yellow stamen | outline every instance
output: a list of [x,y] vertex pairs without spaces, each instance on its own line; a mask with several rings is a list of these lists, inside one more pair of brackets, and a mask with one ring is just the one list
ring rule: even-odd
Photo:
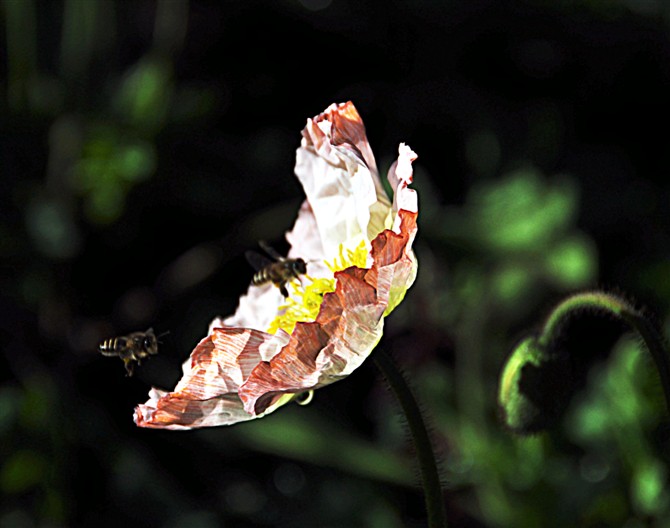
[[345,250],[343,244],[340,244],[339,249],[339,256],[334,259],[332,264],[325,262],[326,266],[334,272],[342,270],[352,266],[363,268],[366,268],[368,251],[364,240],[362,240],[353,250],[349,249]]
[[[334,278],[315,278],[305,275],[306,285],[294,280],[288,284],[290,295],[285,304],[279,308],[277,317],[271,322],[268,332],[275,334],[279,327],[291,334],[297,322],[307,322],[315,320],[319,312],[323,297],[327,293],[335,291],[336,282]],[[338,256],[331,263],[325,262],[326,266],[334,273],[352,266],[366,268],[368,251],[365,241],[362,240],[354,249],[345,249],[341,243]]]

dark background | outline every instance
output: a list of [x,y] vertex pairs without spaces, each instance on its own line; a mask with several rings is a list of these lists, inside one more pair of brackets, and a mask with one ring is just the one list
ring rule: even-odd
[[[283,234],[291,226],[303,193],[292,172],[303,123],[334,102],[353,101],[365,123],[381,171],[387,171],[402,140],[418,153],[414,182],[420,197],[419,279],[401,307],[387,321],[382,344],[402,366],[426,412],[441,465],[448,516],[452,526],[661,526],[670,514],[665,443],[658,438],[667,421],[651,364],[630,341],[621,342],[607,363],[599,363],[565,419],[553,432],[523,440],[500,429],[496,413],[497,376],[509,349],[556,302],[571,291],[592,287],[619,288],[651,311],[662,326],[670,306],[668,135],[670,75],[670,11],[664,2],[624,0],[421,2],[288,1],[272,2],[5,0],[2,4],[0,160],[0,348],[0,526],[183,526],[380,527],[425,526],[425,516],[410,441],[394,400],[370,361],[346,380],[319,391],[310,407],[290,406],[258,422],[188,433],[137,429],[132,421],[133,406],[145,400],[150,385],[173,388],[186,358],[214,316],[232,313],[253,272],[241,256],[261,238],[286,251]],[[126,379],[121,362],[97,354],[101,339],[150,327],[163,334],[160,354]]]

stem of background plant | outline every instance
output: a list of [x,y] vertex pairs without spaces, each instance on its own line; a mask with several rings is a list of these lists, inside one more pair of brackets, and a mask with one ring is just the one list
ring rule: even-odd
[[539,340],[541,345],[546,346],[560,330],[560,326],[565,318],[574,310],[582,309],[609,313],[614,317],[623,321],[642,338],[655,363],[663,389],[667,408],[670,414],[670,356],[665,339],[660,332],[646,316],[621,297],[599,291],[591,291],[576,294],[569,297],[559,304],[552,312],[544,326]]
[[442,490],[437,469],[436,461],[428,433],[419,407],[408,385],[403,376],[389,356],[383,350],[377,349],[373,356],[374,361],[388,382],[396,396],[403,410],[413,438],[416,453],[420,468],[428,517],[428,528],[446,528],[447,524]]

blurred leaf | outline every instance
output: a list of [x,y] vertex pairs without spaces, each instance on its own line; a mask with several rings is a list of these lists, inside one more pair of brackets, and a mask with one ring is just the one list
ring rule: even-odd
[[235,434],[244,444],[261,451],[312,463],[335,468],[365,477],[402,485],[414,485],[413,474],[405,460],[392,453],[380,450],[376,445],[368,443],[337,430],[325,423],[314,413],[301,408],[299,413],[287,410],[273,415],[262,420],[245,423],[243,427],[235,427]]
[[38,484],[44,479],[47,465],[44,457],[40,454],[34,451],[23,449],[13,453],[4,461],[0,470],[0,489],[6,493],[21,493]]
[[492,279],[493,294],[502,302],[506,304],[515,302],[521,292],[528,289],[531,285],[533,281],[532,276],[525,267],[515,266],[514,264],[510,264],[499,269],[493,274]]
[[502,251],[523,251],[535,250],[548,246],[557,234],[567,229],[574,221],[577,203],[577,194],[575,186],[568,180],[557,181],[551,185],[544,182],[539,172],[532,167],[515,171],[505,176],[502,181],[483,183],[473,188],[469,196],[468,201],[475,236],[487,244],[492,249]]
[[606,471],[601,478],[623,471],[630,474],[630,498],[634,510],[642,515],[653,515],[670,520],[670,497],[667,492],[667,472],[664,464],[656,458],[646,436],[646,431],[652,430],[660,412],[660,403],[650,386],[655,374],[638,344],[631,339],[624,339],[616,348],[605,365],[595,366],[588,385],[587,392],[573,408],[566,420],[568,434],[586,449],[596,451],[600,469],[582,465],[582,478],[594,482],[594,475]]
[[636,509],[641,513],[645,515],[656,515],[667,509],[670,502],[670,496],[667,489],[667,472],[666,468],[660,461],[651,459],[646,461],[642,461],[634,470],[631,488],[633,503]]
[[39,195],[33,198],[25,211],[27,228],[38,250],[49,257],[59,259],[68,259],[73,257],[80,249],[81,240],[78,228],[73,219],[71,210],[64,201],[59,198]]
[[80,159],[75,164],[72,170],[73,185],[84,197],[84,210],[90,220],[99,224],[112,223],[123,213],[127,193],[137,184],[148,179],[155,172],[156,162],[156,154],[153,145],[109,125],[92,127],[87,134]]
[[590,284],[595,280],[597,273],[596,265],[597,259],[597,254],[593,244],[586,236],[579,234],[574,234],[560,241],[551,247],[546,255],[545,265],[548,278],[566,289],[574,289]]
[[127,72],[115,96],[114,107],[121,117],[139,130],[156,131],[164,124],[169,111],[173,94],[173,88],[171,67],[167,61],[148,56],[141,60]]
[[125,196],[122,189],[118,187],[109,186],[111,187],[102,187],[90,193],[86,198],[84,204],[84,211],[89,219],[96,224],[108,224],[113,222],[119,218],[123,212],[125,203]]
[[121,146],[117,155],[118,159],[118,167],[121,177],[131,182],[136,183],[147,179],[153,172],[155,168],[155,156],[153,150],[146,144],[140,142]]

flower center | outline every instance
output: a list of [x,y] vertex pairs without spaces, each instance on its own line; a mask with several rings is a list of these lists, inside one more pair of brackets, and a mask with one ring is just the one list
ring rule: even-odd
[[[335,290],[336,282],[335,278],[315,278],[305,275],[306,285],[296,280],[292,281],[287,285],[290,292],[285,304],[279,307],[278,314],[268,328],[268,332],[274,334],[280,328],[291,334],[297,322],[310,322],[315,320],[319,312],[324,295]],[[339,255],[333,259],[332,263],[325,262],[326,266],[334,273],[352,266],[366,268],[368,249],[364,240],[359,243],[354,249],[345,249],[342,243],[339,247]]]

